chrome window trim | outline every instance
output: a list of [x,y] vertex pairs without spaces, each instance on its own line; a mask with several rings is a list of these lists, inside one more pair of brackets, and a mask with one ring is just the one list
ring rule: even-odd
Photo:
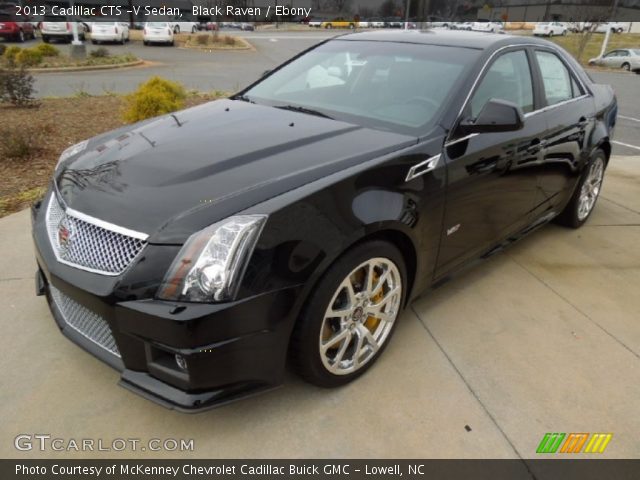
[[[516,50],[518,49],[535,48],[548,51],[557,55],[562,63],[569,71],[585,93],[579,97],[573,98],[553,105],[549,105],[533,111],[525,113],[525,118],[548,110],[567,103],[591,96],[590,91],[583,82],[582,78],[578,75],[573,67],[566,62],[562,56],[561,52],[552,46],[533,43],[523,43],[514,45],[506,45],[495,50],[486,60],[475,79],[454,121],[454,125],[457,125],[461,119],[462,115],[485,72],[487,68],[496,56],[505,50],[512,49]],[[448,140],[455,129],[453,128],[449,133],[445,141],[444,146],[448,146],[468,139],[477,134],[473,134],[462,137],[460,139]],[[531,71],[533,85],[534,80],[533,76],[533,71]]]

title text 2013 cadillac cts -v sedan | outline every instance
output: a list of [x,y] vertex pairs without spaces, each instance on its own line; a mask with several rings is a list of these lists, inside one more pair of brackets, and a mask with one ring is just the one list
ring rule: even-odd
[[37,291],[46,296],[57,323],[67,337],[122,372],[121,385],[167,406],[192,412],[280,385],[287,360],[307,381],[330,388],[354,380],[371,366],[389,342],[400,312],[413,298],[473,260],[486,255],[552,219],[574,228],[582,225],[593,211],[609,157],[617,107],[611,88],[595,84],[566,52],[543,40],[489,34],[430,31],[351,34],[326,41],[287,62],[235,96],[133,125],[75,145],[62,154],[48,193],[33,209],[33,230],[38,266]]

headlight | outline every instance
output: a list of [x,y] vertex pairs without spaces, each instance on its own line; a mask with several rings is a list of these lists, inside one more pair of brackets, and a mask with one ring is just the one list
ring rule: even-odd
[[69,147],[63,151],[59,158],[55,168],[57,170],[60,164],[67,159],[85,150],[88,144],[88,140],[86,140]]
[[263,215],[242,215],[231,217],[192,235],[187,241],[173,262],[159,290],[158,298],[165,300],[203,302],[231,300],[235,294],[251,254],[267,217]]

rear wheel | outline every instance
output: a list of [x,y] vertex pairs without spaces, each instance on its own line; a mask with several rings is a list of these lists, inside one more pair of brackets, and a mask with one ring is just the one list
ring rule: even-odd
[[623,63],[622,65],[622,69],[626,71],[630,71],[631,68],[629,63]]
[[193,26],[191,31],[192,33],[196,33],[197,32],[197,28],[194,26]]
[[50,43],[50,40],[48,36],[43,35],[42,38],[43,42],[46,43]]
[[22,43],[25,42],[25,35],[23,31],[21,30],[20,29],[16,38],[18,42]]
[[573,228],[578,228],[584,224],[589,217],[593,210],[601,190],[605,167],[606,157],[602,150],[597,150],[589,163],[584,170],[578,185],[571,199],[563,211],[557,218],[558,223]]
[[175,26],[174,29],[174,34],[179,34],[180,32],[180,28],[179,26]]
[[330,267],[310,296],[304,311],[295,327],[291,342],[292,365],[305,380],[322,387],[335,387],[346,384],[363,374],[381,354],[391,337],[405,296],[406,272],[402,255],[396,247],[383,241],[371,241],[360,245],[348,251]]

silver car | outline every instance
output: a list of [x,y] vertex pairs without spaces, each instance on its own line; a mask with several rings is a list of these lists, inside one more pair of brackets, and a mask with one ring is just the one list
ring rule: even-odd
[[609,52],[601,57],[593,58],[589,60],[589,65],[596,65],[614,68],[621,68],[627,71],[635,71],[636,73],[640,73],[640,48],[627,48],[625,49],[617,49]]

